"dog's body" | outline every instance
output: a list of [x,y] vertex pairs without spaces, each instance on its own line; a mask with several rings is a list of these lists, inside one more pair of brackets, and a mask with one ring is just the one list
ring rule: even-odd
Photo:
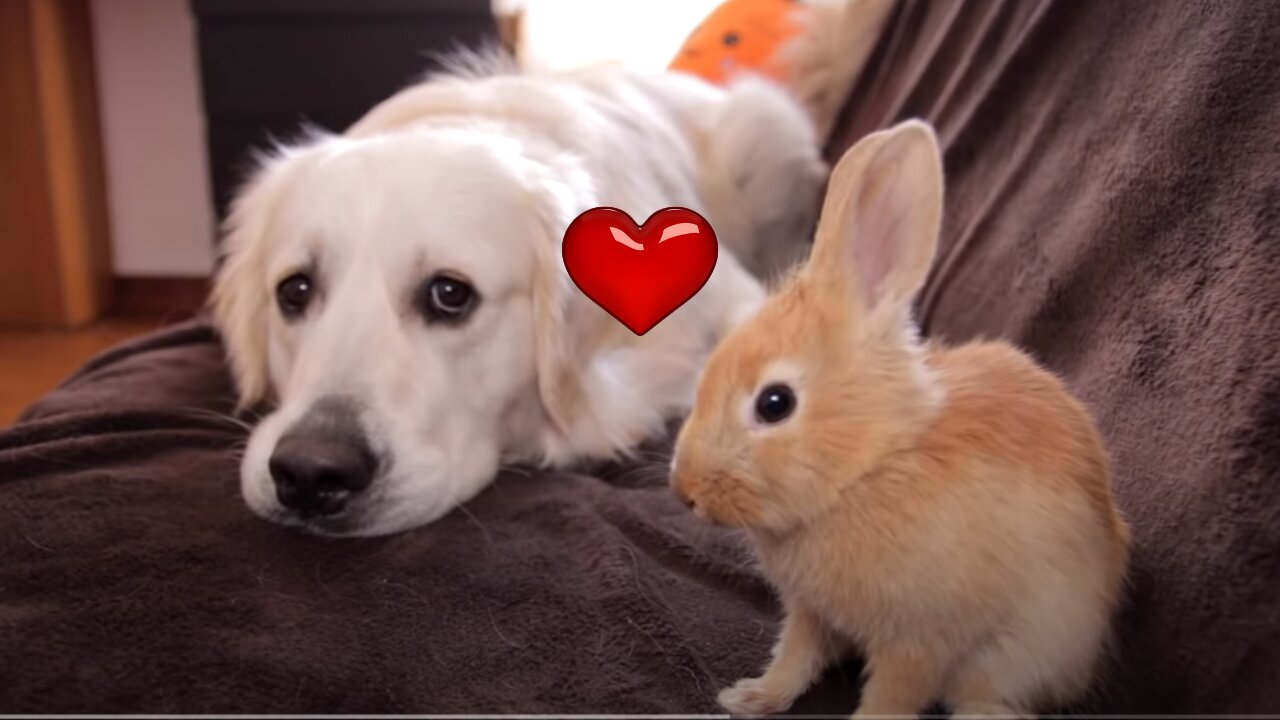
[[[432,521],[480,491],[504,462],[561,463],[625,452],[691,403],[696,376],[713,343],[764,299],[759,279],[798,258],[815,217],[825,174],[812,119],[782,88],[749,79],[724,90],[680,74],[642,78],[613,68],[554,75],[525,75],[474,58],[469,67],[427,79],[380,104],[341,136],[322,135],[271,156],[233,205],[213,305],[245,406],[272,399],[276,408],[252,433],[242,464],[242,489],[249,506],[268,518],[327,534],[372,536]],[[578,213],[603,204],[623,209],[639,223],[664,206],[685,206],[706,216],[723,245],[714,273],[701,292],[643,337],[636,337],[575,289],[559,256],[562,233]]]
[[499,136],[522,143],[524,152],[541,158],[557,174],[582,180],[570,192],[595,194],[594,205],[624,208],[638,223],[663,206],[683,206],[703,212],[740,262],[756,276],[768,276],[794,263],[806,243],[794,232],[808,230],[816,220],[818,201],[810,197],[824,180],[826,169],[817,154],[817,138],[804,111],[779,88],[763,80],[746,78],[725,90],[684,74],[639,75],[610,68],[596,68],[556,74],[528,75],[514,71],[489,74],[482,56],[462,65],[458,71],[411,88],[378,105],[346,132],[347,137],[367,137],[422,128],[475,127],[482,124]]

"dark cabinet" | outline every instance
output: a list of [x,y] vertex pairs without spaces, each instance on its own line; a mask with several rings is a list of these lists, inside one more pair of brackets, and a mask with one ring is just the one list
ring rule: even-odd
[[436,66],[432,56],[458,46],[474,47],[497,42],[497,26],[488,0],[190,0],[196,19],[212,184],[219,218],[224,217],[228,201],[249,169],[252,149],[267,147],[271,140],[297,137],[304,123],[339,132],[376,104]]

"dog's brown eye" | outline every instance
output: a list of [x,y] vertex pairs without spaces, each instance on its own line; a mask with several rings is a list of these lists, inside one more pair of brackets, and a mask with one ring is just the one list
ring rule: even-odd
[[420,303],[423,312],[428,321],[459,322],[468,317],[478,303],[478,295],[472,285],[458,278],[446,275],[435,275],[425,284]]
[[763,389],[756,398],[755,409],[757,418],[763,422],[771,424],[780,422],[790,416],[794,410],[796,403],[794,391],[788,386],[784,384],[772,384]]
[[310,301],[313,289],[312,279],[306,274],[298,273],[287,278],[278,285],[276,291],[277,303],[284,317],[292,319],[301,316],[305,311]]

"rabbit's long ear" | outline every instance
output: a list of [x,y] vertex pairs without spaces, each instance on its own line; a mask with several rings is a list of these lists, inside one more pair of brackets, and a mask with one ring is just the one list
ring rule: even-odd
[[942,161],[934,131],[924,122],[912,120],[864,137],[842,157],[832,172],[808,272],[843,287],[849,292],[836,294],[855,303],[860,313],[879,314],[883,311],[905,311],[924,282],[935,253],[942,217],[943,187]]

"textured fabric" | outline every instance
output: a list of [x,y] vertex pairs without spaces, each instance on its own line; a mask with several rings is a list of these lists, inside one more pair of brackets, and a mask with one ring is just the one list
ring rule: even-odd
[[[667,439],[658,439],[634,461],[558,473],[511,469],[472,502],[435,524],[389,538],[335,541],[305,536],[255,518],[239,500],[236,465],[248,430],[228,418],[233,397],[216,336],[199,320],[107,352],[0,435],[0,712],[507,712],[710,713],[716,691],[765,663],[777,628],[777,605],[740,536],[697,523],[664,486]],[[1097,414],[1114,456],[1120,502],[1135,530],[1135,571],[1109,673],[1084,708],[1112,712],[1280,712],[1280,365],[1280,247],[1275,236],[1280,138],[1280,4],[1086,1],[930,2],[903,0],[855,91],[831,147],[832,158],[858,136],[908,116],[935,121],[945,146],[949,193],[940,261],[920,302],[928,333],[955,341],[983,335],[1011,337],[1061,374]],[[859,662],[852,657],[793,707],[795,713],[846,713],[856,706]]]
[[833,158],[862,134],[912,116],[934,122],[944,146],[948,198],[939,258],[920,300],[921,323],[930,335],[956,341],[981,337],[1009,337],[1062,376],[1095,413],[1112,452],[1120,506],[1134,525],[1135,565],[1120,645],[1100,707],[1131,712],[1280,712],[1280,291],[1280,2],[1059,2],[901,2],[875,58],[855,89],[829,153]]
[[234,401],[215,333],[196,321],[109,352],[28,413],[26,420],[0,438],[0,712],[380,712],[712,712],[715,690],[751,667],[772,630],[774,607],[769,589],[751,569],[743,539],[698,523],[668,492],[663,473],[647,463],[605,464],[580,474],[511,469],[468,506],[425,528],[383,539],[329,540],[303,535],[253,517],[238,495],[238,458],[248,432],[227,415]]

